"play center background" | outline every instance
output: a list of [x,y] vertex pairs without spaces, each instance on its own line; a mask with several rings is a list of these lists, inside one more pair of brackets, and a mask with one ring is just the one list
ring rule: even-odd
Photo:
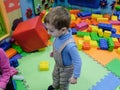
[[[17,78],[13,78],[14,86],[16,90],[47,90],[47,88],[52,82],[52,72],[54,65],[54,59],[49,56],[52,49],[52,42],[54,38],[49,36],[43,24],[44,15],[53,7],[58,6],[63,6],[70,10],[71,16],[72,21],[70,27],[72,30],[73,36],[77,44],[82,61],[82,66],[80,78],[78,80],[77,84],[74,85],[70,84],[70,90],[120,90],[120,20],[120,0],[62,0],[0,0],[0,48],[3,48],[10,60],[10,65],[14,67],[18,70]],[[45,66],[44,70],[41,65]]]

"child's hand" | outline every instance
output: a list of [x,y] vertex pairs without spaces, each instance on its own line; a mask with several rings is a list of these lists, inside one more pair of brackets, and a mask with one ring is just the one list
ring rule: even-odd
[[53,57],[53,52],[51,52],[50,55],[50,57]]
[[0,90],[5,90],[1,88],[0,88]]
[[76,84],[77,82],[77,78],[71,77],[69,82],[72,84]]

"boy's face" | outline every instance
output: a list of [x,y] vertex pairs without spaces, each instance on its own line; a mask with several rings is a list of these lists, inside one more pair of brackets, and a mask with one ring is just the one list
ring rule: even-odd
[[46,25],[47,31],[48,29],[48,34],[53,35],[51,36],[57,37],[61,36],[63,34],[64,30],[61,29],[61,30],[56,29],[53,25],[47,23]]

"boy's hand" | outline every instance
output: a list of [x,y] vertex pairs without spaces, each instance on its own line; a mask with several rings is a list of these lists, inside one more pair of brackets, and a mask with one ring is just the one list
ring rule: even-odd
[[77,78],[71,77],[69,82],[72,84],[76,84],[77,82]]
[[1,88],[0,88],[0,90],[5,90]]
[[53,57],[53,52],[51,52],[50,55],[50,57]]

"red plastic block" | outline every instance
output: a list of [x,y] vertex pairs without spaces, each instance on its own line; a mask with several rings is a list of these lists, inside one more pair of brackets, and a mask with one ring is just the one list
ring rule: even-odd
[[28,20],[27,20],[18,24],[18,25],[13,33],[13,37],[22,48],[23,50],[27,52],[31,52],[37,50],[41,48],[43,48],[47,46],[48,38],[48,34],[44,26],[43,25],[43,24],[39,16],[36,17]]

